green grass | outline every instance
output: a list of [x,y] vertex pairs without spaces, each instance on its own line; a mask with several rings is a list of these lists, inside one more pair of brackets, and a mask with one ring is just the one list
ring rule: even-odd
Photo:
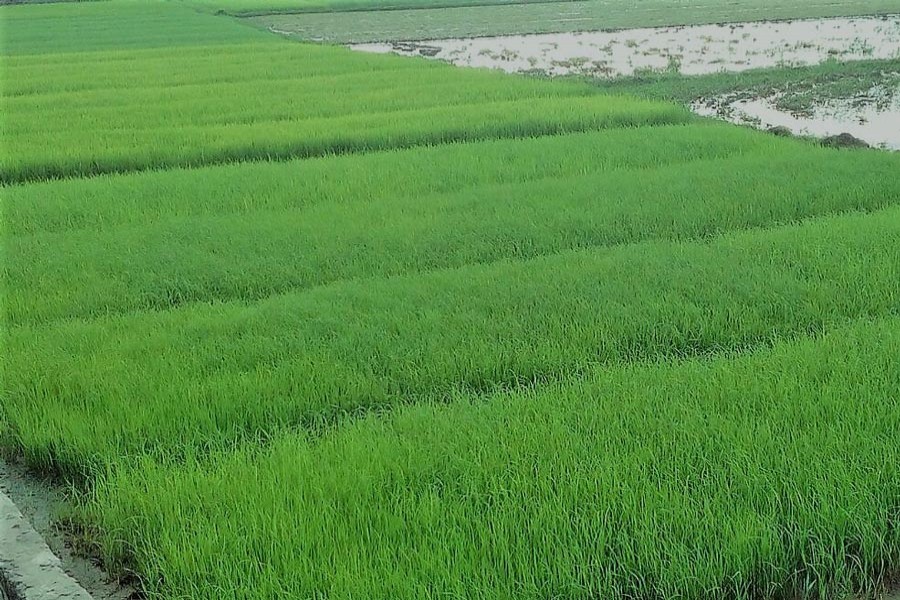
[[[259,191],[227,187],[216,203],[258,207],[235,215],[207,206],[205,214],[153,223],[140,208],[127,216],[133,223],[97,232],[97,224],[81,230],[10,237],[7,244],[8,272],[12,281],[7,298],[8,320],[15,325],[146,310],[161,310],[187,303],[259,299],[288,291],[307,289],[345,280],[389,276],[510,259],[525,259],[572,249],[630,243],[647,239],[701,237],[732,229],[771,225],[843,210],[873,210],[900,202],[900,182],[894,175],[900,166],[896,157],[865,153],[848,157],[798,144],[777,144],[770,138],[738,131],[729,149],[724,143],[731,132],[723,127],[681,127],[551,139],[560,153],[554,160],[565,172],[538,173],[530,165],[517,172],[508,163],[505,175],[516,183],[490,183],[452,192],[424,195],[418,191],[430,187],[422,172],[403,160],[405,180],[393,173],[390,180],[353,163],[369,163],[367,159],[336,161],[324,176],[335,184],[322,186],[308,195],[284,182],[270,200],[259,200]],[[431,154],[432,165],[464,171],[484,168],[478,163],[496,147],[475,148],[457,164],[450,165],[440,151]],[[631,167],[610,172],[591,162],[604,143],[620,146],[610,160],[634,157]],[[119,211],[118,195],[100,195],[95,187],[85,191],[99,225],[106,206]],[[553,145],[542,141],[517,144],[524,162],[534,164]],[[30,208],[42,201],[30,188],[22,199],[12,187],[9,205]],[[169,185],[165,173],[148,179],[152,190]],[[282,179],[296,180],[296,164],[280,167]],[[356,181],[341,176],[347,167],[367,177]],[[386,192],[373,198],[377,179],[384,181]],[[714,131],[723,133],[716,143],[703,144]],[[657,167],[643,164],[654,159],[674,163]],[[269,168],[269,181],[278,185],[277,175]],[[186,206],[188,198],[169,197]],[[199,189],[209,174],[191,186]],[[236,170],[244,178],[255,180],[247,172]],[[685,154],[694,143],[694,156]]]
[[157,225],[197,217],[284,214],[305,209],[345,206],[464,193],[477,187],[527,183],[538,180],[673,165],[704,158],[715,159],[745,154],[801,148],[800,153],[812,152],[808,146],[797,146],[747,130],[711,123],[620,129],[536,138],[494,140],[279,162],[263,162],[105,176],[9,186],[5,191],[4,217],[10,233],[18,237],[36,234],[112,230],[150,224]]
[[[117,1],[103,3],[0,7],[3,29],[2,235],[3,333],[0,451],[40,473],[51,473],[73,485],[72,541],[119,574],[134,574],[148,599],[412,598],[822,598],[869,591],[900,567],[900,487],[896,446],[900,288],[900,155],[835,150],[697,119],[675,104],[604,93],[588,82],[544,81],[292,42],[181,4]],[[642,19],[664,5],[654,0],[627,18]],[[700,18],[694,4],[679,17]]]
[[891,574],[900,560],[900,471],[896,434],[900,426],[900,322],[896,318],[862,323],[739,357],[644,363],[590,371],[581,380],[480,397],[454,396],[449,406],[429,403],[348,424],[318,439],[286,435],[262,453],[253,448],[226,456],[211,466],[205,461],[174,467],[148,464],[104,476],[86,509],[88,521],[106,533],[101,544],[108,557],[139,566],[154,594],[198,599],[351,598],[591,599],[596,598],[831,598],[872,588],[872,581]]
[[[4,94],[8,85],[17,85],[19,78],[7,70],[10,56],[82,51],[119,50],[130,48],[167,48],[205,44],[214,45],[265,40],[266,35],[249,27],[237,27],[223,19],[212,19],[193,10],[159,0],[111,0],[100,2],[73,2],[46,4],[25,4],[0,6],[0,51],[4,56]],[[88,77],[90,73],[81,72],[81,77]],[[78,68],[72,68],[71,73],[78,73]]]
[[[447,394],[456,389],[480,390],[556,377],[603,363],[735,349],[770,342],[775,336],[810,332],[847,319],[895,313],[900,307],[900,207],[866,216],[841,216],[805,225],[734,234],[706,243],[656,241],[616,248],[569,251],[525,261],[506,261],[392,278],[356,280],[278,295],[256,303],[226,302],[190,305],[170,310],[40,326],[19,326],[10,331],[5,445],[24,455],[31,465],[77,476],[134,455],[173,456],[273,432],[354,411]],[[623,217],[621,228],[633,226]]]
[[3,88],[2,108],[7,116],[0,162],[0,182],[7,183],[71,176],[260,159],[277,159],[502,137],[523,137],[601,128],[687,121],[690,115],[673,104],[643,103],[627,98],[599,94],[587,84],[556,85],[552,83],[387,56],[365,56],[346,49],[300,45],[271,36],[268,41],[252,44],[33,55],[8,58],[4,67],[12,84]]
[[833,98],[841,99],[854,98],[865,95],[875,86],[896,87],[900,84],[900,59],[848,62],[829,61],[819,65],[804,67],[757,69],[736,73],[720,73],[696,76],[687,76],[671,73],[656,73],[610,81],[596,80],[596,85],[605,92],[630,94],[648,99],[673,101],[689,104],[696,100],[722,96],[754,98],[777,95],[775,105],[780,109],[802,114],[808,113],[818,102]]
[[388,12],[403,9],[424,9],[470,7],[487,7],[501,5],[517,5],[547,2],[552,3],[569,2],[574,0],[181,0],[184,4],[206,12],[224,13],[241,16],[293,13],[313,13],[341,11],[384,11]]
[[558,2],[422,9],[381,11],[375,10],[366,13],[340,12],[343,7],[357,8],[364,3],[357,0],[321,0],[321,5],[299,0],[210,0],[215,4],[233,12],[250,14],[272,12],[306,11],[311,7],[332,10],[299,14],[270,14],[251,17],[249,21],[263,28],[270,28],[309,40],[321,40],[331,43],[368,42],[490,36],[531,33],[553,33],[749,21],[900,13],[900,0],[829,0],[813,3],[784,0],[733,0],[726,2],[701,2],[697,0],[643,0],[636,2],[621,0],[582,0]]

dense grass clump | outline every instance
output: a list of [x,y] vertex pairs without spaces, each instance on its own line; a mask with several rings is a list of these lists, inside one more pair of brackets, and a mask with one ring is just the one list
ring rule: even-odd
[[137,565],[152,592],[202,599],[301,597],[394,599],[436,597],[533,599],[544,598],[829,598],[868,589],[900,562],[900,480],[897,432],[900,428],[900,321],[893,317],[832,330],[827,336],[779,344],[746,356],[630,365],[591,371],[580,380],[482,397],[454,396],[452,405],[425,404],[348,424],[319,439],[287,435],[261,454],[251,447],[215,462],[161,467],[150,463],[104,476],[87,508],[88,519],[103,533],[101,544],[110,559]]

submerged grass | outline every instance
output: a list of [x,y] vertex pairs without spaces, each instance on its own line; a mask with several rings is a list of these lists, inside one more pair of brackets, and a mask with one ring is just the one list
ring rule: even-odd
[[198,599],[265,598],[552,598],[831,598],[869,590],[900,562],[900,447],[895,443],[900,424],[900,321],[894,318],[856,324],[807,340],[780,343],[747,356],[619,366],[593,371],[581,380],[477,398],[455,395],[453,405],[416,405],[344,426],[317,440],[288,434],[262,453],[251,447],[217,461],[160,466],[150,462],[104,475],[85,510],[87,520],[102,533],[98,542],[109,560],[137,566],[151,594]]
[[602,90],[613,93],[626,93],[650,99],[675,101],[686,104],[699,100],[721,97],[738,98],[774,97],[774,105],[780,109],[801,114],[807,113],[819,102],[830,99],[853,99],[867,96],[873,88],[880,86],[890,89],[900,83],[900,59],[859,61],[845,63],[833,60],[814,66],[757,69],[736,73],[722,73],[694,76],[687,76],[675,73],[655,73],[609,81],[596,79],[595,84]]

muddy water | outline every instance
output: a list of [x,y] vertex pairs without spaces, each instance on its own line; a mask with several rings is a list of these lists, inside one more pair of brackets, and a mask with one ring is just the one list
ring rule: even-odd
[[361,44],[350,46],[361,51],[427,56],[462,66],[486,67],[511,72],[539,72],[551,75],[587,75],[610,78],[634,75],[643,71],[677,71],[686,75],[708,74],[723,71],[734,72],[763,67],[814,65],[833,58],[842,61],[900,58],[900,15],[883,17],[839,18],[624,30],[626,31],[503,36],[483,38],[430,40],[416,43]]
[[[877,17],[838,18],[641,29],[607,32],[503,36],[487,38],[433,40],[384,44],[362,44],[350,46],[361,51],[423,56],[462,66],[494,68],[509,72],[534,72],[552,76],[577,75],[604,78],[626,77],[649,71],[664,71],[695,75],[783,66],[810,66],[829,60],[845,61],[900,58],[900,15]],[[826,99],[818,102],[808,114],[798,115],[777,109],[777,95],[751,99],[739,93],[695,103],[692,107],[697,113],[764,128],[783,126],[798,135],[821,137],[848,133],[876,147],[900,151],[900,89],[872,90],[871,98]]]
[[900,93],[896,93],[887,104],[875,104],[855,99],[828,99],[813,107],[809,114],[795,114],[777,108],[777,95],[764,98],[730,100],[726,98],[698,101],[691,108],[699,114],[717,117],[734,123],[750,125],[762,128],[785,127],[796,135],[818,137],[825,137],[848,133],[872,146],[889,150],[900,151]]

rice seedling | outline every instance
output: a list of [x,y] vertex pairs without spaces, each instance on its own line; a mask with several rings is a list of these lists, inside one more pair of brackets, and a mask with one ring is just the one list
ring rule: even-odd
[[[512,259],[528,259],[572,249],[612,246],[645,240],[702,238],[733,229],[769,226],[808,217],[850,210],[873,210],[900,203],[900,179],[892,176],[900,166],[895,156],[859,154],[849,159],[836,153],[788,144],[775,148],[763,143],[757,152],[744,148],[737,157],[696,159],[655,168],[592,171],[594,165],[585,164],[583,174],[572,160],[565,175],[506,184],[482,185],[447,194],[395,196],[389,191],[407,187],[395,178],[383,198],[372,199],[367,181],[354,188],[336,171],[328,179],[341,182],[330,191],[320,189],[308,206],[289,205],[289,199],[275,199],[285,207],[240,214],[211,213],[154,224],[144,218],[127,227],[9,237],[7,244],[7,268],[11,282],[7,298],[8,321],[14,325],[172,307],[197,302],[260,300],[272,295],[361,278],[382,277]],[[657,138],[670,134],[674,143],[685,128],[656,133]],[[566,154],[591,156],[577,149]],[[251,189],[247,197],[258,198],[258,191]],[[298,191],[285,185],[291,198]],[[423,173],[409,173],[420,182]]]
[[90,475],[97,468],[142,454],[171,457],[261,435],[265,439],[280,429],[329,422],[346,413],[447,395],[458,389],[479,391],[551,380],[598,364],[734,350],[770,343],[779,336],[814,332],[849,319],[895,314],[900,304],[900,210],[896,207],[868,215],[844,215],[786,227],[730,234],[708,242],[649,242],[610,249],[570,251],[527,261],[507,261],[398,277],[356,280],[278,295],[249,305],[239,301],[189,305],[165,311],[15,328],[9,332],[5,443],[36,467],[54,469],[71,476]]
[[900,558],[900,534],[895,526],[900,495],[896,433],[900,427],[900,320],[890,319],[860,322],[800,341],[786,341],[746,355],[635,364],[588,371],[580,380],[482,396],[456,395],[450,405],[424,403],[344,425],[317,439],[295,434],[282,436],[263,452],[254,446],[216,459],[161,466],[150,461],[103,476],[84,512],[109,560],[138,567],[153,594],[207,598],[505,598],[830,598],[873,589],[873,582],[889,574]]
[[[696,119],[674,104],[600,93],[589,84],[528,79],[288,41],[186,3],[115,1],[1,7],[3,68],[1,169],[3,302],[0,407],[0,452],[71,484],[75,502],[66,530],[117,573],[135,573],[147,598],[673,598],[822,598],[871,591],[900,565],[897,458],[900,316],[900,185],[898,155],[839,151]],[[266,0],[222,0],[215,9],[268,5]]]
[[[208,44],[173,48],[114,46],[105,50],[76,46],[71,53],[52,48],[18,57],[16,37],[9,44],[11,85],[1,95],[6,140],[0,152],[0,184],[61,177],[246,160],[299,157],[470,140],[533,136],[613,127],[685,122],[689,113],[674,105],[597,94],[589,85],[577,84],[562,85],[391,57],[361,56],[347,49],[296,44],[271,36],[234,46],[245,35],[223,36],[223,48]],[[133,25],[138,5],[114,3],[111,16],[99,11],[96,4],[49,10],[47,35],[65,35],[71,11],[78,27],[110,29],[120,22]],[[148,11],[159,10],[170,20],[185,12],[204,23],[222,20],[182,10],[171,14],[151,3]],[[164,29],[165,23],[151,22],[151,30]],[[243,56],[233,63],[226,59],[237,52]],[[187,38],[194,31],[188,22],[183,33]],[[246,29],[231,23],[235,32]]]

